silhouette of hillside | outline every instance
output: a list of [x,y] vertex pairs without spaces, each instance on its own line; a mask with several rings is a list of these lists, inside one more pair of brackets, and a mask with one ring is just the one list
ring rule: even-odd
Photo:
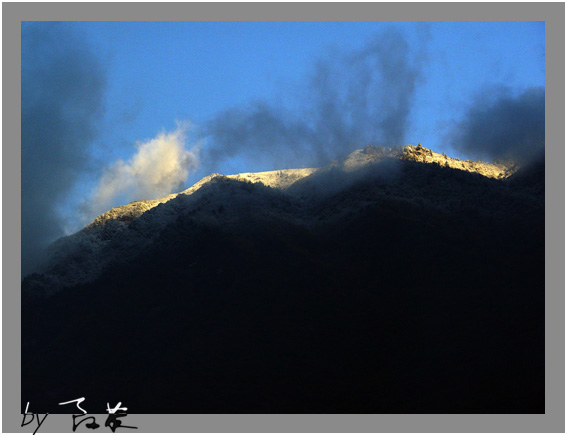
[[[544,413],[544,171],[542,165],[498,179],[436,163],[380,156],[380,160],[352,166],[340,162],[318,171],[307,171],[283,189],[244,178],[213,176],[188,195],[178,195],[118,224],[112,218],[88,233],[94,250],[82,253],[75,241],[55,267],[73,264],[77,270],[100,256],[108,259],[87,279],[66,280],[75,283],[49,291],[57,273],[32,275],[23,281],[22,328],[22,401],[43,412],[57,413],[60,402],[86,396],[89,412],[104,412],[107,401],[121,401],[133,413]],[[354,158],[366,160],[377,151],[369,149]]]

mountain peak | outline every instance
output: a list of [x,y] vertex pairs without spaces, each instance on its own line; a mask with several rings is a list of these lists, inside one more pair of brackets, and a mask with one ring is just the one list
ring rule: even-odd
[[435,164],[442,166],[480,174],[489,178],[501,179],[509,177],[513,172],[512,167],[501,163],[490,163],[479,161],[465,160],[461,160],[457,158],[449,157],[444,153],[440,154],[418,144],[418,146],[406,145],[402,149],[401,159],[424,163]]
[[[354,172],[362,168],[390,158],[428,164],[432,164],[482,175],[489,178],[500,179],[506,178],[513,174],[516,168],[513,166],[500,163],[489,163],[480,161],[462,160],[448,156],[444,153],[437,153],[419,144],[417,146],[409,145],[401,147],[386,147],[369,145],[364,148],[356,150],[345,157],[330,163],[326,168],[332,167],[337,168],[346,173]],[[149,210],[176,197],[180,194],[190,195],[215,178],[221,176],[238,181],[260,183],[266,186],[282,190],[286,190],[296,182],[311,175],[324,168],[301,168],[297,169],[284,169],[251,173],[247,172],[230,175],[215,173],[205,177],[187,189],[179,193],[170,194],[158,199],[135,201],[125,205],[116,207],[98,216],[87,228],[103,225],[110,220],[120,223],[127,224]]]
[[[522,188],[522,183],[518,183],[516,199],[511,199],[506,192],[509,184],[497,181],[509,177],[515,168],[511,166],[452,158],[419,145],[392,147],[367,146],[321,168],[305,168],[225,175],[214,173],[205,177],[186,190],[156,199],[137,201],[114,208],[102,214],[79,232],[56,241],[50,246],[47,261],[33,279],[30,275],[29,283],[37,281],[37,286],[54,290],[94,280],[109,264],[133,258],[158,239],[161,231],[183,217],[192,218],[204,224],[221,223],[225,226],[252,214],[254,219],[271,219],[275,216],[309,227],[337,219],[360,208],[363,204],[392,199],[418,204],[428,203],[432,207],[445,211],[461,207],[464,194],[454,194],[466,190],[473,201],[476,195],[491,195],[520,205],[539,203],[528,198],[533,192]],[[496,205],[499,201],[487,200],[485,205],[476,209],[476,213],[503,214]],[[348,197],[348,201],[326,210],[335,195]]]

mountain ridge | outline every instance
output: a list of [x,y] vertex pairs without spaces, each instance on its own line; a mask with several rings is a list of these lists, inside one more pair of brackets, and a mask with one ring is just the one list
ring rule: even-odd
[[257,173],[240,178],[214,175],[189,194],[180,194],[141,213],[137,218],[109,219],[56,243],[51,269],[22,281],[22,407],[29,401],[46,412],[59,412],[56,404],[80,394],[96,407],[112,397],[139,413],[545,413],[545,198],[543,161],[499,179],[438,164],[424,164],[432,155],[410,148],[408,159],[383,157],[394,151],[367,149],[304,176],[275,172],[262,175],[266,180],[287,182],[284,190],[256,182]]
[[[59,239],[50,246],[49,259],[38,272],[29,276],[26,288],[46,289],[47,294],[96,279],[105,267],[115,261],[122,262],[134,257],[153,241],[158,233],[177,219],[200,210],[198,217],[199,222],[222,221],[225,225],[249,215],[249,211],[238,205],[240,203],[257,210],[257,216],[264,215],[269,216],[276,203],[280,214],[291,221],[309,228],[329,219],[339,219],[359,208],[359,201],[374,202],[376,198],[358,198],[356,193],[348,200],[349,206],[342,204],[335,211],[322,213],[316,209],[318,204],[354,185],[371,181],[377,185],[377,195],[422,204],[425,200],[429,206],[448,211],[460,200],[457,191],[440,195],[427,187],[432,173],[447,178],[479,177],[478,185],[495,185],[489,191],[506,190],[507,186],[497,184],[509,178],[513,171],[508,166],[479,162],[461,161],[432,151],[420,145],[395,148],[375,147],[371,146],[358,150],[321,168],[288,169],[231,175],[211,174],[179,193],[152,200],[136,201],[112,209],[102,214],[80,231],[72,235]],[[475,212],[494,213],[480,207]],[[231,208],[230,212],[221,214],[224,208]],[[291,213],[284,212],[285,207],[290,207]],[[212,200],[216,205],[208,204]],[[248,196],[253,191],[256,195]]]
[[170,194],[155,200],[144,200],[134,201],[122,206],[115,207],[99,216],[86,227],[96,226],[108,220],[115,220],[127,222],[138,217],[144,212],[181,194],[189,195],[198,190],[201,186],[215,178],[221,176],[241,181],[258,182],[270,187],[285,190],[297,181],[321,170],[336,167],[349,171],[357,170],[366,165],[372,165],[385,158],[393,158],[430,164],[435,164],[478,174],[491,178],[500,179],[507,178],[514,173],[513,165],[487,163],[448,157],[444,154],[437,153],[420,145],[416,146],[410,145],[396,148],[391,148],[371,146],[356,150],[344,158],[332,162],[326,166],[319,168],[284,169],[251,173],[240,173],[232,175],[225,175],[218,173],[214,173],[203,178],[190,187],[178,193]]

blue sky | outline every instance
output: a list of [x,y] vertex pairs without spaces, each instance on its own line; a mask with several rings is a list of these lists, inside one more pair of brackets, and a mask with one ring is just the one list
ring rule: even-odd
[[[175,119],[191,119],[199,124],[225,108],[245,104],[255,98],[269,99],[302,82],[308,74],[313,62],[334,47],[346,51],[362,47],[368,39],[389,26],[401,27],[411,42],[416,43],[415,25],[411,23],[341,22],[199,22],[195,23],[145,22],[95,22],[75,24],[104,61],[108,72],[105,119],[108,124],[106,134],[127,146],[133,141],[153,136],[162,128],[173,128]],[[430,22],[432,38],[427,48],[429,59],[425,72],[424,83],[417,95],[415,118],[426,118],[416,123],[416,136],[426,131],[431,123],[448,116],[445,112],[448,101],[453,113],[485,85],[504,83],[519,88],[544,84],[544,24],[540,22]],[[429,106],[426,115],[420,117],[424,105]]]
[[[382,145],[422,144],[435,150],[464,158],[474,158],[474,148],[451,146],[452,130],[474,112],[470,105],[504,91],[510,100],[531,89],[545,87],[545,25],[541,22],[80,22],[61,23],[22,23],[22,176],[34,181],[41,174],[46,196],[53,188],[53,202],[47,206],[59,228],[52,236],[73,230],[103,210],[84,207],[105,182],[106,196],[101,208],[143,198],[136,196],[186,188],[210,172],[229,173],[277,169],[287,165],[302,166],[324,163],[325,158],[336,157],[372,142]],[[148,163],[139,156],[142,144],[147,144],[145,160],[167,152],[169,160],[179,158],[185,162],[172,179],[160,179],[157,191],[139,181],[148,179]],[[356,103],[349,110],[344,131],[336,134],[331,116],[339,117],[344,103],[363,100],[368,113],[359,118]],[[38,208],[39,194],[30,193],[29,203]],[[386,133],[390,113],[397,127]],[[30,158],[41,147],[47,158]],[[55,185],[48,180],[58,176],[66,181]],[[46,135],[46,112],[53,126]],[[23,203],[28,197],[24,182],[22,190]],[[328,135],[330,146],[321,153]],[[368,88],[359,86],[368,78]],[[310,138],[301,135],[309,129]],[[377,74],[371,69],[380,64]],[[355,124],[364,118],[364,126]]]
[[[255,99],[285,98],[305,81],[315,60],[336,49],[347,52],[361,47],[377,33],[390,26],[401,28],[411,44],[418,44],[414,23],[344,22],[199,22],[195,23],[145,22],[76,23],[103,60],[108,72],[108,88],[106,92],[105,130],[98,141],[115,143],[117,154],[126,155],[134,141],[153,137],[162,129],[173,129],[177,120],[189,119],[197,123],[204,122],[223,109],[245,104]],[[413,127],[407,138],[408,142],[419,140],[432,146],[444,148],[438,132],[440,124],[461,115],[467,102],[485,86],[503,84],[519,89],[545,83],[544,56],[544,22],[440,22],[430,23],[431,39],[427,46],[428,59],[421,85],[417,91],[412,115]]]

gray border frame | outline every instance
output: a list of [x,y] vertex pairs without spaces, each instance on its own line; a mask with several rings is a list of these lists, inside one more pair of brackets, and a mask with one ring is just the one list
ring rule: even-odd
[[[3,3],[3,133],[3,246],[3,349],[3,432],[32,432],[31,425],[21,428],[20,391],[21,361],[20,298],[21,164],[20,44],[20,22],[61,20],[72,21],[122,21],[135,20],[172,21],[185,20],[190,21],[259,20],[268,21],[305,20],[328,21],[460,21],[467,20],[490,21],[546,21],[546,29],[546,324],[546,414],[538,415],[383,415],[229,415],[129,415],[128,423],[139,427],[138,433],[161,432],[324,432],[330,433],[351,432],[509,432],[524,433],[565,431],[565,281],[564,276],[565,254],[565,133],[565,3],[218,3]],[[67,415],[50,415],[38,433],[71,432],[71,422]]]

